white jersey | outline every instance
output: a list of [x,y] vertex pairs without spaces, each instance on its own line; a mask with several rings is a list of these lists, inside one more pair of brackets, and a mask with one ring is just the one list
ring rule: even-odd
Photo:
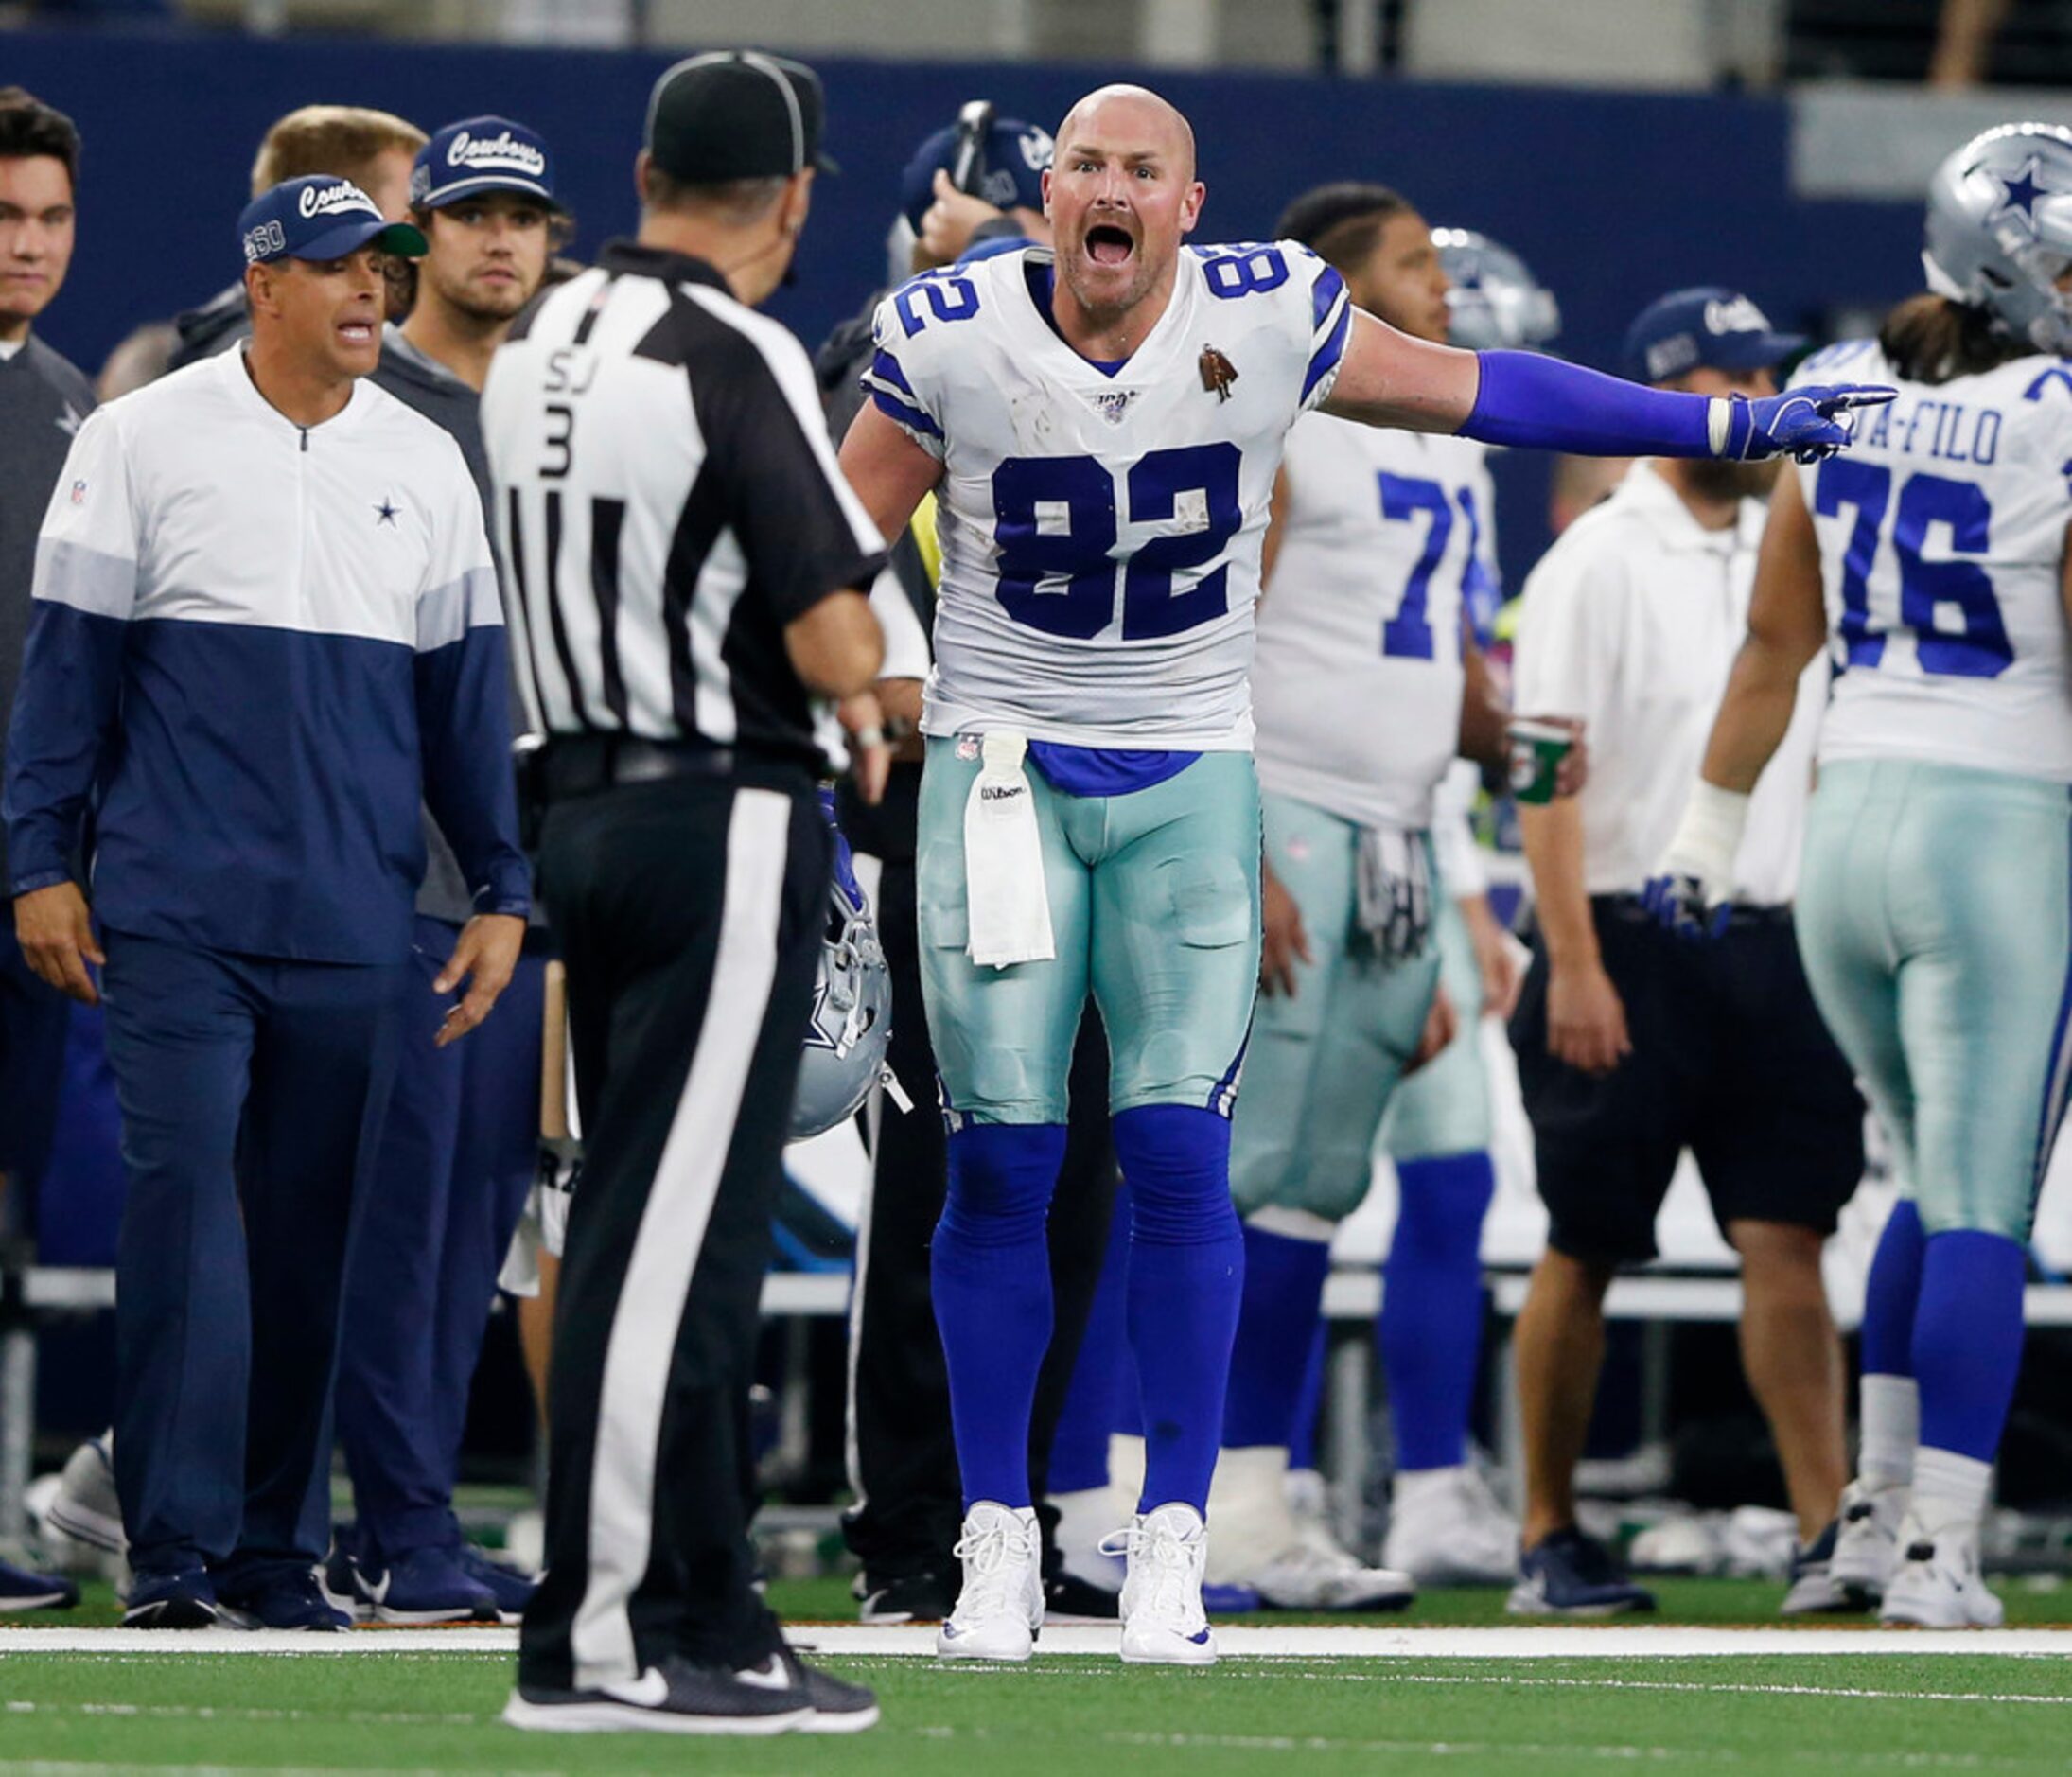
[[1464,593],[1472,575],[1487,574],[1490,494],[1484,446],[1458,437],[1384,431],[1318,413],[1294,427],[1286,454],[1286,508],[1272,585],[1262,606],[1254,684],[1261,785],[1363,826],[1422,829],[1431,825],[1434,791],[1456,755],[1464,680],[1462,632]]
[[2040,355],[1936,385],[1901,381],[1872,341],[1833,346],[1806,361],[1801,378],[1896,383],[1898,399],[1861,417],[1850,451],[1800,471],[1819,540],[1836,678],[1820,747],[1821,759],[1905,757],[2072,783],[2072,683],[2061,580],[2072,507],[2072,365]]
[[1296,243],[1183,250],[1171,303],[1136,352],[1111,376],[1066,345],[1048,321],[1049,255],[1030,248],[917,278],[885,299],[876,317],[874,362],[863,378],[877,406],[946,466],[938,495],[941,568],[923,730],[934,735],[1008,725],[1036,739],[1115,748],[1245,750],[1253,735],[1249,685],[1260,553],[1273,482],[1289,427],[1329,393],[1350,329],[1351,308],[1339,274]]

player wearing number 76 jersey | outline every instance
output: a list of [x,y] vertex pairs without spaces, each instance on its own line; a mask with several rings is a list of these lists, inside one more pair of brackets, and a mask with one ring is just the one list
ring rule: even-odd
[[1838,345],[1808,361],[1806,378],[1846,373],[1899,383],[1899,397],[1867,423],[1851,456],[1785,479],[1774,497],[1745,642],[1707,748],[1702,777],[1650,896],[1673,924],[1709,926],[1754,781],[1783,730],[1796,674],[1824,642],[1838,673],[1821,741],[1798,903],[1798,932],[1811,989],[1893,1143],[1905,1188],[1873,1260],[1864,1317],[1860,1475],[1846,1493],[1831,1576],[1895,1621],[1944,1627],[1998,1625],[2003,1612],[1978,1575],[1978,1524],[2022,1352],[2025,1240],[2066,1096],[2072,983],[2072,695],[2068,695],[2072,412],[2072,131],[2029,123],[1988,131],[1943,163],[1928,194],[1926,293],[1895,309],[1877,339]]
[[1043,1221],[1062,1150],[1070,1042],[1090,990],[1109,1029],[1115,1143],[1133,1197],[1128,1313],[1148,1439],[1142,1510],[1125,1535],[1124,1658],[1200,1663],[1215,1658],[1200,1602],[1205,1506],[1241,1280],[1242,1242],[1229,1194],[1229,1126],[1257,967],[1259,820],[1247,683],[1260,548],[1283,438],[1300,413],[1319,407],[1367,423],[1590,453],[1750,456],[1839,448],[1848,432],[1832,415],[1868,397],[1848,388],[1747,402],[1649,391],[1523,353],[1466,353],[1412,339],[1352,308],[1339,274],[1298,245],[1186,248],[1203,203],[1191,129],[1169,104],[1138,87],[1104,87],[1066,117],[1044,191],[1057,243],[914,280],[882,305],[866,405],[843,444],[842,466],[881,528],[903,529],[924,493],[937,492],[942,554],[917,861],[925,987],[951,1135],[948,1202],[931,1253],[966,1507],[962,1593],[938,1645],[944,1655],[1026,1659],[1043,1610],[1026,1462],[1030,1398],[1051,1326]]

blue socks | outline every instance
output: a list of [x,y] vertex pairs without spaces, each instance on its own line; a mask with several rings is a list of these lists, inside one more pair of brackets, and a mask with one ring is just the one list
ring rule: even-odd
[[1951,1230],[1928,1237],[1921,1265],[1920,1292],[1913,1321],[1912,1367],[1919,1385],[1922,1449],[1950,1452],[1986,1464],[1994,1460],[2018,1376],[2024,1344],[2023,1293],[2027,1265],[2026,1249],[2011,1239],[1976,1230]]
[[1466,1460],[1467,1427],[1477,1378],[1484,1313],[1479,1236],[1495,1187],[1494,1165],[1486,1152],[1398,1162],[1399,1209],[1389,1258],[1377,1338],[1386,1379],[1399,1470],[1419,1470],[1458,1466]]
[[1221,1442],[1224,1448],[1290,1447],[1302,1381],[1322,1328],[1322,1293],[1331,1259],[1328,1241],[1288,1237],[1248,1223],[1243,1225],[1244,1273],[1240,1316],[1230,1364],[1228,1393],[1222,1419]]
[[1126,1184],[1117,1193],[1101,1276],[1091,1305],[1080,1351],[1053,1435],[1047,1482],[1051,1494],[1074,1493],[1106,1486],[1109,1480],[1109,1444],[1112,1431],[1127,1429],[1133,1435],[1136,1430],[1133,1412],[1126,1428],[1118,1423],[1126,1380],[1132,1379],[1126,1346],[1125,1302],[1131,1215]]
[[[1133,1223],[1126,1311],[1131,1345],[1135,1355],[1146,1441],[1146,1474],[1139,1510],[1179,1501],[1204,1512],[1224,1417],[1225,1384],[1243,1286],[1245,1246],[1229,1189],[1230,1123],[1212,1110],[1154,1104],[1123,1111],[1112,1119],[1116,1154],[1131,1191]],[[1025,1433],[1028,1394],[1022,1399]]]
[[1320,1304],[1319,1317],[1295,1401],[1294,1415],[1289,1436],[1289,1467],[1291,1471],[1316,1469],[1316,1434],[1324,1383],[1327,1339]]
[[1891,1211],[1875,1252],[1867,1281],[1861,1337],[1861,1358],[1864,1373],[1908,1377],[1913,1375],[1912,1351],[1917,1304],[1920,1296],[1925,1239],[1915,1202],[1903,1198]]
[[931,1245],[931,1279],[935,1312],[944,1350],[965,1505],[987,1499],[1012,1508],[1029,1507],[1028,1440],[1034,1391],[1052,1330],[1052,1303],[1045,1220],[1067,1142],[1065,1126],[968,1125],[949,1135],[947,1201]]

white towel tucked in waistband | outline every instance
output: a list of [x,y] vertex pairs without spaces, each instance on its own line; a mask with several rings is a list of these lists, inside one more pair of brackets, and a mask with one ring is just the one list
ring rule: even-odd
[[1055,957],[1040,837],[1031,787],[1025,770],[1026,736],[997,730],[983,736],[981,770],[970,792],[964,817],[964,846],[968,896],[969,955],[975,963],[999,967]]

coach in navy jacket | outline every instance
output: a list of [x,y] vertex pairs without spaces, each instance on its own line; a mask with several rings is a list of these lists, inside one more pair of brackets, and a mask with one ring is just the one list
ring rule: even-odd
[[[350,1205],[384,1113],[399,1018],[438,1016],[405,989],[413,895],[424,870],[420,795],[454,845],[476,908],[438,982],[470,981],[439,1035],[449,1042],[484,1017],[517,961],[530,893],[516,832],[501,616],[476,488],[449,435],[364,379],[379,356],[384,255],[425,250],[416,229],[389,223],[350,183],[322,176],[291,181],[256,199],[239,221],[255,329],[250,348],[207,360],[100,410],[79,430],[39,538],[32,625],[7,750],[5,809],[17,931],[32,968],[81,999],[97,997],[88,962],[101,963],[110,1053],[121,1096],[129,1193],[119,1252],[115,1468],[134,1577],[128,1620],[144,1627],[202,1626],[235,1610],[274,1627],[342,1627],[311,1577],[327,1535],[328,1402]],[[104,958],[68,867],[84,849]]]

